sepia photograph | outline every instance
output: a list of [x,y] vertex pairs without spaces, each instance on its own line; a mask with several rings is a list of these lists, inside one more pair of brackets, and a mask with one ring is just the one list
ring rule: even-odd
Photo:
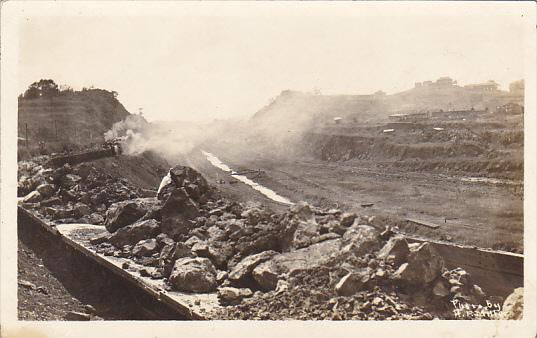
[[[306,327],[316,321],[364,323],[368,321],[453,324],[462,331],[468,323],[502,323],[502,332],[474,336],[535,337],[535,196],[535,3],[317,2],[113,2],[14,2],[2,2],[2,281],[2,319],[23,326],[38,322],[86,322],[159,321],[176,329],[187,321],[236,322],[243,328],[258,322],[297,323]],[[524,330],[518,335],[510,331],[510,324]]]

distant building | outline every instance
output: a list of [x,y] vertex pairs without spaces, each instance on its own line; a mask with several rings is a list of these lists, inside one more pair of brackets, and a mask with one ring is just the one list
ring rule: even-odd
[[438,87],[446,87],[455,86],[458,82],[449,77],[440,77],[440,78],[435,81],[435,82],[431,81],[415,82],[415,88],[429,87],[433,86]]
[[452,86],[456,84],[456,81],[455,81],[449,77],[440,77],[440,78],[436,80],[435,84],[439,86]]
[[524,85],[524,81],[523,79],[518,81],[512,82],[509,86],[509,91],[511,95],[518,96],[524,96],[524,91],[525,87]]
[[464,88],[474,91],[479,92],[494,92],[498,91],[498,85],[495,81],[491,80],[489,80],[489,81],[485,83],[473,84],[465,85]]

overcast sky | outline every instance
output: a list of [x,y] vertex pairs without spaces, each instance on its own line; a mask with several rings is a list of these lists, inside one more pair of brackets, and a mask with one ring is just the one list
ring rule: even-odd
[[358,17],[199,17],[55,17],[29,18],[21,25],[19,51],[19,89],[22,93],[29,84],[42,78],[48,78],[77,89],[88,86],[118,91],[120,100],[132,114],[142,107],[148,120],[203,120],[251,115],[284,89],[307,91],[317,88],[324,94],[366,94],[381,90],[392,93],[411,88],[416,81],[434,80],[441,76],[450,76],[462,84],[496,80],[505,89],[510,82],[523,77],[523,40],[520,22],[514,17],[392,17]]

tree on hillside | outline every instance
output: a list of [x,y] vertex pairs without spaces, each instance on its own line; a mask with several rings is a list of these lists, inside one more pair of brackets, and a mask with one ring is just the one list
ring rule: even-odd
[[58,95],[59,93],[58,85],[54,81],[50,79],[41,79],[40,81],[32,83],[25,92],[24,97],[30,99],[40,97],[46,97],[50,98]]

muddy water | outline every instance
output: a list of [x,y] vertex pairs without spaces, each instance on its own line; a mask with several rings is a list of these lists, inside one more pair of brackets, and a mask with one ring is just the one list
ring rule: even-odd
[[201,150],[203,154],[212,165],[220,169],[225,172],[232,174],[234,178],[248,185],[268,198],[276,202],[285,204],[290,205],[295,204],[288,199],[279,195],[274,191],[259,184],[253,181],[247,177],[243,175],[239,175],[214,155],[208,152]]

